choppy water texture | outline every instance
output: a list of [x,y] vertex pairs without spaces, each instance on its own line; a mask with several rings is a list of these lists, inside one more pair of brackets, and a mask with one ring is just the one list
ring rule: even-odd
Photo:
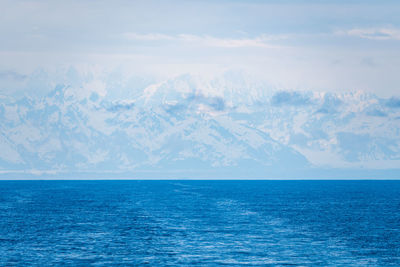
[[0,265],[79,265],[148,264],[153,266],[180,265],[325,265],[400,266],[400,181],[14,181],[1,181],[0,189]]

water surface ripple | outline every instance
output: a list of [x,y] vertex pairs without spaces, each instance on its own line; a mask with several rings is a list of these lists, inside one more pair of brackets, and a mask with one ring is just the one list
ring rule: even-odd
[[320,266],[354,265],[367,266],[400,266],[400,181],[0,181],[0,266],[25,265],[107,265],[196,266],[238,265],[261,266],[271,265]]

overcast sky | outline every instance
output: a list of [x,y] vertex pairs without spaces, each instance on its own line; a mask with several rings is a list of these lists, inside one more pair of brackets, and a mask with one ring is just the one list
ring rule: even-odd
[[69,65],[90,65],[107,68],[119,66],[134,72],[153,72],[160,75],[171,76],[188,72],[205,73],[233,69],[242,69],[253,73],[283,88],[331,91],[350,91],[359,90],[376,93],[381,96],[399,95],[400,74],[400,1],[392,1],[233,1],[125,1],[121,0],[109,1],[34,1],[0,0],[0,73],[28,74],[39,67],[53,68]]

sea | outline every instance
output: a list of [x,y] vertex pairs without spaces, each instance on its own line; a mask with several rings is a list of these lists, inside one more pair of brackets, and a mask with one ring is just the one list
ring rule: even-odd
[[0,181],[0,266],[185,266],[400,266],[400,181],[227,181],[190,181],[170,180],[166,181],[124,180],[109,181]]

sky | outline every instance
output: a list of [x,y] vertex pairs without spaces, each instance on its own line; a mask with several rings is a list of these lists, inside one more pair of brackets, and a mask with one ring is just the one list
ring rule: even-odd
[[121,67],[135,73],[148,73],[168,77],[189,72],[207,74],[230,69],[239,69],[251,72],[280,87],[302,90],[344,91],[361,90],[384,96],[398,95],[400,52],[400,3],[396,1],[264,1],[257,0],[243,1],[120,1],[27,1],[1,0],[0,35],[2,40],[0,44],[0,77],[12,72],[18,75],[26,75],[39,68],[49,69],[67,65],[80,66],[96,66],[102,68]]
[[83,177],[107,177],[114,175],[119,177],[236,178],[400,178],[400,1],[339,0],[335,1],[243,0],[98,1],[0,0],[0,178],[29,176],[70,177],[76,171]]

